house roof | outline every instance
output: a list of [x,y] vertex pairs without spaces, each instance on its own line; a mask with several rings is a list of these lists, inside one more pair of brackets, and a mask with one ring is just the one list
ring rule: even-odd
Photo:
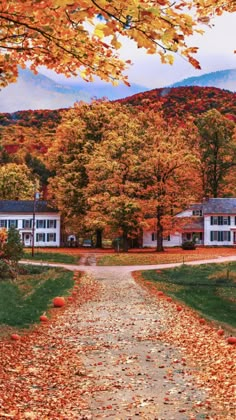
[[203,210],[204,214],[236,214],[236,198],[210,198],[203,203]]
[[203,217],[199,217],[195,219],[197,220],[193,220],[185,224],[182,229],[184,231],[191,231],[196,232],[203,231],[204,229],[204,222]]
[[[0,213],[33,213],[34,211],[34,200],[0,200]],[[44,213],[52,212],[57,214],[58,210],[50,206],[47,201],[40,200],[36,200],[35,205],[35,211],[37,212]]]

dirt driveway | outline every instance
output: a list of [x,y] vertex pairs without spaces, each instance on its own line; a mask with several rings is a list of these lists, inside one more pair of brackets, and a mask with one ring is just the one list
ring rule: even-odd
[[153,342],[145,339],[146,336],[155,335],[157,331],[164,329],[167,320],[163,311],[149,294],[135,283],[128,270],[105,269],[92,270],[101,287],[99,296],[95,302],[88,302],[78,310],[78,316],[80,320],[78,327],[83,341],[77,344],[82,357],[86,373],[89,377],[88,384],[93,393],[85,395],[89,408],[88,414],[94,419],[131,419],[135,418],[150,419],[174,419],[179,420],[195,418],[198,412],[200,416],[210,413],[207,408],[194,407],[196,402],[205,400],[205,392],[194,387],[194,379],[191,373],[178,349],[160,341]]
[[[134,267],[106,267],[86,266],[84,268],[88,274],[88,279],[94,278],[99,285],[99,292],[93,301],[88,301],[76,309],[73,325],[76,338],[76,345],[84,367],[83,376],[83,395],[87,408],[81,411],[81,419],[96,419],[125,420],[138,418],[150,420],[162,420],[213,419],[232,420],[236,418],[236,395],[224,404],[224,400],[228,396],[213,398],[212,391],[207,375],[202,380],[201,369],[205,369],[199,365],[176,342],[176,345],[165,339],[165,332],[170,330],[171,325],[180,328],[175,305],[163,303],[135,282],[131,274]],[[181,326],[183,335],[189,323],[198,329],[198,319],[192,319],[192,314],[186,310],[185,316],[181,315],[185,322]],[[219,361],[224,362],[222,358],[223,341],[219,341],[219,345],[214,347],[214,358]],[[235,365],[231,373],[236,381]],[[212,330],[211,335],[215,339],[216,331]],[[230,393],[235,392],[235,388],[230,388]],[[145,267],[135,267],[139,269]]]

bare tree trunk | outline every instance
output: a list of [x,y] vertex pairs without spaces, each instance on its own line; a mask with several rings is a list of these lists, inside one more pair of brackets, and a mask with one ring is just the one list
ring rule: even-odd
[[95,247],[98,248],[102,248],[102,231],[101,229],[97,229],[96,232],[96,242]]
[[128,236],[127,232],[124,231],[122,236],[123,238],[123,248],[124,252],[128,252]]
[[156,250],[157,252],[161,252],[164,251],[163,242],[163,232],[162,219],[161,221],[163,214],[163,208],[162,206],[158,206],[157,209],[157,214],[156,212],[157,220],[157,224],[156,222],[157,230],[157,245]]

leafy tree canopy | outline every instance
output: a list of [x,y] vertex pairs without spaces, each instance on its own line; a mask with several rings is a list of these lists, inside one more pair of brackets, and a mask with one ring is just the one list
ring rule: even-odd
[[21,199],[32,199],[34,193],[35,185],[39,186],[38,185],[38,181],[34,179],[31,172],[25,164],[19,165],[15,163],[9,163],[0,167],[0,199],[14,200]]
[[67,76],[80,74],[83,79],[91,81],[95,74],[102,79],[115,83],[121,79],[127,84],[127,79],[123,72],[130,61],[125,62],[121,60],[117,52],[122,44],[123,37],[127,37],[133,40],[139,48],[145,48],[148,54],[159,53],[162,62],[173,63],[173,53],[178,53],[185,57],[194,67],[200,67],[199,63],[193,56],[197,51],[197,47],[187,47],[186,38],[196,32],[200,32],[199,23],[209,24],[211,17],[216,14],[220,15],[225,11],[232,12],[236,10],[235,2],[204,0],[186,0],[174,2],[167,0],[79,0],[2,0],[0,6],[0,86],[4,86],[17,79],[17,65],[24,67],[27,62],[31,62],[31,69],[37,71],[38,66],[43,65]]

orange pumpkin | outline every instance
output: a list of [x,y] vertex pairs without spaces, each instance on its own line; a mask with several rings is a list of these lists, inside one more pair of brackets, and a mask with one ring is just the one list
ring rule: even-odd
[[177,311],[182,311],[182,307],[180,306],[178,306],[176,307]]
[[224,335],[224,330],[223,329],[219,329],[217,332],[218,335],[220,336]]
[[49,321],[48,320],[47,316],[45,315],[41,315],[39,319],[41,320],[39,321],[45,322]]
[[21,338],[18,334],[14,333],[11,335],[11,339],[14,340],[20,340],[20,338]]
[[202,319],[199,319],[200,324],[205,324],[206,320],[205,322],[205,319],[201,318]]
[[56,297],[53,299],[53,303],[54,307],[63,307],[65,305],[65,301],[64,297]]
[[168,302],[172,302],[172,298],[171,297],[167,297],[166,299]]
[[229,336],[227,340],[228,344],[236,344],[236,337],[231,336],[230,337]]

